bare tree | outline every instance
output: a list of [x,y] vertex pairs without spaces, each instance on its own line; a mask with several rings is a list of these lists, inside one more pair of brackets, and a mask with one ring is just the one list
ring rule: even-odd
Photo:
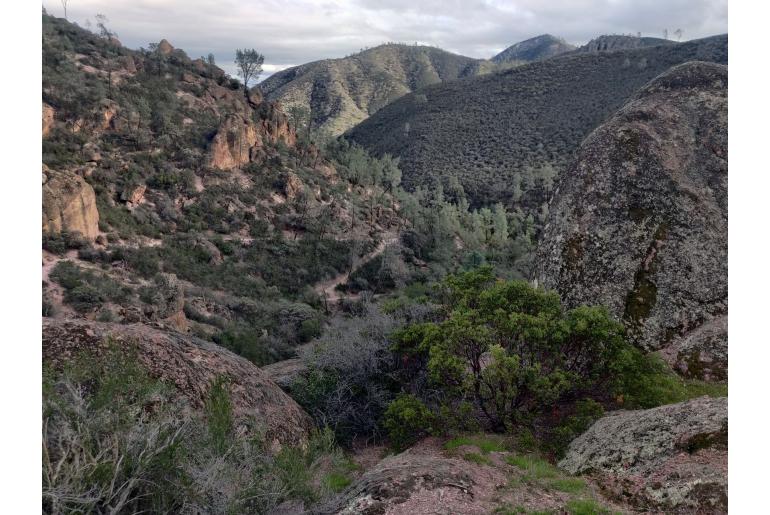
[[261,72],[264,60],[264,56],[256,51],[255,49],[237,49],[236,54],[235,63],[238,68],[238,75],[244,80],[244,85],[245,95],[248,96],[248,87],[249,81],[253,78],[257,78]]
[[677,38],[678,41],[681,41],[681,38],[683,34],[683,30],[681,28],[677,28],[674,32],[674,34]]
[[63,7],[65,20],[67,20],[67,7],[69,0],[61,0],[61,3]]
[[663,38],[667,40],[669,35],[669,32],[667,28],[663,30]]

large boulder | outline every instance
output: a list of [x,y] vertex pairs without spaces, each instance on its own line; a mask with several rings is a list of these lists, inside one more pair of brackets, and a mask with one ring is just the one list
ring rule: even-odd
[[47,104],[43,103],[42,106],[42,133],[43,137],[47,136],[50,132],[54,125],[55,119],[55,111],[53,107]]
[[727,465],[728,399],[703,397],[689,401],[646,410],[613,412],[599,420],[585,433],[571,443],[564,459],[559,462],[560,467],[573,474],[586,474],[595,477],[607,492],[644,510],[684,513],[727,513]]
[[84,238],[93,242],[99,233],[98,223],[99,217],[94,190],[82,177],[71,172],[46,169],[43,173],[44,181],[42,188],[42,230],[44,234],[78,233]]
[[[578,152],[575,161],[556,188],[538,253],[536,276],[545,287],[558,290],[567,305],[602,304],[626,324],[630,340],[643,349],[656,350],[676,344],[680,338],[698,339],[698,328],[727,315],[727,293],[727,108],[728,74],[726,65],[701,62],[690,62],[674,67],[650,82],[615,115],[586,138]],[[689,342],[687,348],[719,346],[726,347],[726,317],[723,332],[707,331],[708,342]],[[726,354],[722,363],[709,362],[709,368],[727,370]]]
[[69,363],[75,355],[83,351],[90,351],[98,357],[102,355],[113,345],[134,349],[140,363],[152,376],[175,386],[179,395],[186,397],[194,408],[202,408],[207,397],[209,387],[218,376],[228,377],[234,417],[241,433],[245,435],[263,434],[274,450],[283,445],[303,445],[313,424],[310,417],[261,370],[247,360],[217,345],[194,337],[172,332],[165,332],[142,324],[122,325],[73,320],[64,321],[43,319],[43,360],[55,367]]

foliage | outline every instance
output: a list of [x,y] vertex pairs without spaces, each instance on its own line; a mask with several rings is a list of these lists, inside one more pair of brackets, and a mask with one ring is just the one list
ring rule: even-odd
[[80,354],[62,369],[45,368],[43,390],[43,513],[159,512],[164,513],[266,513],[286,500],[297,499],[310,503],[325,500],[343,485],[350,482],[354,466],[335,444],[329,430],[316,432],[304,448],[285,447],[275,456],[266,451],[267,443],[256,439],[248,440],[235,435],[227,381],[220,376],[210,386],[203,413],[198,413],[174,395],[171,387],[150,378],[130,351],[107,343],[105,355]]
[[383,416],[383,426],[388,432],[391,445],[398,450],[402,450],[409,446],[422,437],[433,432],[434,417],[431,411],[414,395],[403,394],[392,401],[388,406]]
[[664,395],[661,385],[670,385],[669,377],[657,362],[637,351],[624,340],[622,325],[612,319],[604,308],[584,306],[564,311],[556,294],[535,288],[524,282],[496,280],[488,266],[476,270],[448,276],[438,291],[445,315],[443,321],[412,325],[393,334],[394,350],[405,356],[413,356],[426,368],[431,382],[440,392],[439,403],[456,412],[452,407],[470,399],[491,430],[510,431],[544,422],[551,416],[548,407],[557,406],[569,416],[553,423],[551,448],[560,452],[572,438],[588,427],[602,412],[602,404],[613,404],[620,398],[633,405],[649,405],[668,401],[672,393]]
[[[479,207],[500,201],[510,209],[521,208],[525,214],[535,216],[548,199],[553,180],[567,165],[574,151],[589,132],[614,112],[636,91],[650,80],[672,66],[694,59],[727,63],[727,37],[717,37],[682,44],[612,52],[566,55],[511,69],[458,81],[443,82],[403,96],[384,107],[346,133],[347,137],[377,156],[388,154],[399,157],[405,187],[410,191],[431,186],[437,178],[447,189],[452,178],[462,185],[472,206]],[[635,66],[623,66],[628,58]]]
[[400,324],[395,316],[382,314],[374,305],[364,304],[362,316],[334,318],[331,322],[331,327],[315,342],[314,347],[302,353],[301,357],[308,369],[307,373],[297,378],[290,390],[294,397],[316,421],[319,426],[328,426],[333,430],[339,441],[347,443],[357,436],[380,437],[382,415],[395,394],[396,387],[394,374],[397,364],[389,348],[390,344],[388,336]]

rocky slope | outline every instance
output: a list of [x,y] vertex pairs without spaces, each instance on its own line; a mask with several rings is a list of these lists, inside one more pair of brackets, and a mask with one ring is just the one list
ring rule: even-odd
[[558,465],[572,474],[586,474],[598,479],[604,490],[615,497],[630,500],[640,509],[670,513],[727,513],[727,439],[728,423],[726,398],[715,399],[705,397],[649,410],[614,412],[597,421],[588,431],[572,442],[565,458]]
[[632,49],[664,45],[675,45],[675,42],[667,39],[648,37],[640,37],[621,35],[604,35],[593,39],[586,44],[578,48],[576,51],[582,53],[591,53]]
[[523,63],[546,59],[575,49],[575,47],[561,39],[548,34],[545,34],[516,43],[491,58],[492,62],[497,63],[512,62]]
[[544,286],[558,290],[567,304],[600,303],[608,306],[612,313],[624,322],[633,343],[650,351],[671,347],[667,355],[688,376],[725,379],[727,363],[727,105],[728,67],[714,63],[692,62],[675,67],[646,84],[618,113],[592,133],[582,145],[574,162],[556,189],[538,255],[538,277]]
[[279,100],[288,110],[297,105],[309,110],[312,128],[325,130],[333,135],[337,135],[359,123],[384,106],[403,95],[426,85],[452,80],[470,73],[468,67],[478,60],[454,54],[433,47],[398,44],[386,44],[343,58],[318,61],[283,70],[266,79],[259,86],[269,100]]
[[210,386],[218,376],[227,377],[233,410],[239,432],[243,435],[264,434],[266,441],[274,448],[305,443],[312,424],[310,417],[262,371],[246,360],[217,345],[181,333],[163,331],[140,324],[124,325],[99,323],[73,320],[61,321],[43,319],[43,362],[55,367],[62,367],[78,354],[87,351],[98,356],[108,351],[110,344],[135,351],[140,364],[147,369],[151,376],[175,387],[178,394],[187,398],[193,408],[202,409]]
[[497,73],[433,85],[398,99],[349,131],[346,136],[378,155],[387,153],[399,157],[405,187],[429,186],[438,178],[447,187],[450,176],[456,176],[474,205],[503,202],[512,207],[520,207],[534,217],[544,214],[543,205],[549,196],[552,179],[566,168],[583,138],[626,102],[641,86],[670,67],[693,59],[727,63],[727,36],[717,36],[680,44],[609,52],[563,55]]

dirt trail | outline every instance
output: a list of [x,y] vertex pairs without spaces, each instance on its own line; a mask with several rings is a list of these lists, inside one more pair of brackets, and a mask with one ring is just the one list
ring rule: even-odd
[[318,283],[314,286],[314,290],[330,304],[335,304],[344,298],[356,298],[359,294],[337,291],[336,287],[347,282],[351,274],[359,269],[370,261],[383,253],[388,246],[398,242],[400,236],[396,233],[385,233],[383,238],[379,243],[375,249],[358,259],[353,265],[350,271],[338,275],[330,279]]

